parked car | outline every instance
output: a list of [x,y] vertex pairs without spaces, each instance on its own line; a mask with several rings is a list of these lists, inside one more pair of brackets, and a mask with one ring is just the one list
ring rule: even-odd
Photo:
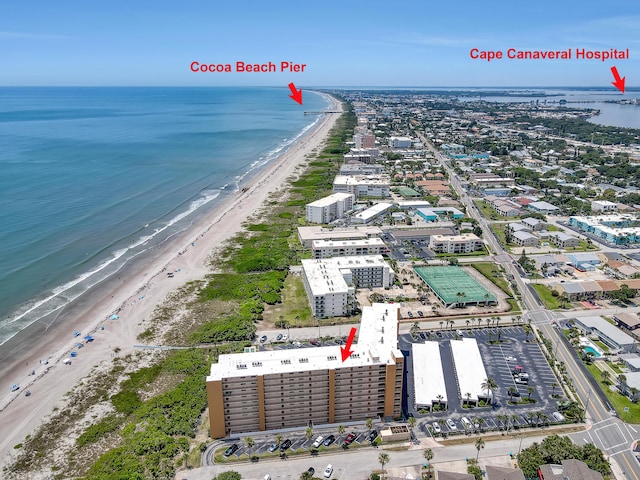
[[229,457],[239,449],[239,447],[237,444],[233,444],[225,450],[224,455],[224,457]]
[[316,472],[315,471],[314,467],[309,467],[307,471],[309,473],[312,475]]
[[318,436],[315,440],[312,445],[313,448],[317,448],[321,446],[324,439],[324,437],[322,436]]
[[410,310],[408,313],[407,311],[408,316],[411,318],[413,318],[413,314]]
[[280,451],[284,452],[285,451],[291,447],[292,443],[293,442],[289,439],[286,439],[280,446]]
[[347,436],[344,441],[344,444],[349,445],[355,440],[356,436],[357,436],[355,432],[350,432]]
[[335,440],[335,436],[333,435],[329,435],[324,441],[324,446],[330,446]]
[[417,312],[419,316],[420,317],[424,317],[424,313],[420,310],[417,311],[419,312]]
[[325,469],[323,475],[326,478],[330,478],[333,472],[333,467],[330,463]]
[[435,433],[441,433],[441,428],[438,422],[434,421],[432,424],[433,429]]
[[448,419],[447,418],[446,423],[449,429],[453,431],[457,431],[457,427],[455,423],[452,419]]
[[268,452],[271,453],[275,452],[279,447],[280,446],[276,443],[274,443],[270,445],[268,449]]
[[369,442],[374,442],[375,440],[378,436],[378,432],[376,430],[372,430],[374,431],[371,431],[367,438]]
[[320,342],[316,339],[312,339],[311,341],[310,339],[310,344],[316,346],[320,345]]
[[267,341],[267,337],[268,336],[265,335],[261,336],[260,341],[262,343],[266,342]]
[[276,338],[277,341],[281,341],[283,339],[283,335],[282,334],[278,334]]
[[514,362],[518,360],[515,357],[511,356],[506,356],[505,359],[507,361],[512,361]]
[[282,334],[282,340],[284,341],[288,340],[289,336],[288,334],[284,334],[283,336]]

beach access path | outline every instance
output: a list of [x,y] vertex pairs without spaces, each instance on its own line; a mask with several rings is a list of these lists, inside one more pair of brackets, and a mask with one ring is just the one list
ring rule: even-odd
[[[229,198],[205,218],[184,232],[158,252],[138,270],[107,289],[98,287],[86,293],[80,307],[75,309],[73,318],[65,320],[64,325],[33,332],[27,347],[15,352],[11,361],[0,364],[0,386],[7,386],[7,395],[0,393],[0,457],[3,465],[9,461],[16,445],[41,424],[68,392],[97,366],[105,366],[112,361],[115,347],[121,348],[119,355],[123,356],[133,352],[133,346],[138,343],[137,335],[145,330],[145,320],[150,319],[154,310],[170,292],[190,281],[201,279],[212,270],[207,262],[211,252],[242,229],[242,223],[260,209],[270,193],[284,186],[285,182],[316,148],[320,148],[340,114],[329,113],[324,115],[312,129],[265,169],[249,180],[242,190]],[[63,360],[69,357],[76,344],[89,334],[95,339],[78,350],[78,358],[72,358],[70,366],[63,364]],[[337,100],[327,95],[332,104],[329,111],[342,112],[342,106]],[[8,387],[17,382],[20,386],[19,391],[8,394]],[[73,331],[81,331],[81,336],[74,338]],[[116,312],[119,318],[111,320],[111,316]],[[167,277],[167,272],[175,272],[172,278]],[[23,395],[26,390],[31,392],[30,396]]]

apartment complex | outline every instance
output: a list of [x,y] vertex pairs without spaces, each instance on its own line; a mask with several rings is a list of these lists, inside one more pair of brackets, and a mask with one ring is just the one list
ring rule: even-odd
[[331,195],[310,203],[306,205],[306,221],[314,223],[329,223],[343,216],[347,212],[353,209],[355,195],[347,193],[335,193]]
[[332,228],[325,228],[321,226],[307,226],[303,227],[298,227],[298,237],[302,245],[306,248],[312,248],[313,241],[318,240],[352,240],[376,237],[381,235],[382,231],[379,227],[373,226],[340,227]]
[[367,239],[351,240],[316,240],[312,242],[312,257],[315,259],[322,259],[343,256],[379,255],[386,251],[387,247],[382,239],[376,237]]
[[394,273],[390,266],[386,263],[381,255],[364,255],[360,256],[350,256],[321,259],[302,259],[302,275],[305,288],[314,316],[322,318],[345,315],[351,310],[349,298],[354,292],[355,286],[366,287],[388,287],[393,283]]
[[400,417],[403,378],[404,358],[398,347],[398,305],[374,304],[363,309],[357,344],[352,346],[353,352],[343,363],[339,345],[309,349],[292,349],[221,355],[216,364],[212,364],[206,385],[210,417],[210,434],[214,439],[233,434],[287,428],[304,427],[310,424],[334,424],[380,417]]
[[585,216],[571,216],[569,219],[569,224],[584,232],[590,233],[599,238],[609,243],[617,245],[634,244],[640,243],[640,220],[635,216],[627,214],[617,214],[613,215]]
[[474,234],[464,234],[460,235],[431,235],[429,245],[430,249],[436,253],[449,253],[453,254],[474,252],[483,248],[483,243],[481,239]]
[[340,175],[335,177],[333,189],[335,193],[347,193],[355,195],[356,199],[363,197],[390,197],[390,179],[388,175],[370,176],[359,175],[351,176],[346,176]]

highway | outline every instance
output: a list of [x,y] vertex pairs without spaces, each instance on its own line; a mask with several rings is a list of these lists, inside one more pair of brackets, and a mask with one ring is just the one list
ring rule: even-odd
[[494,261],[503,266],[508,276],[513,279],[522,298],[522,306],[523,318],[540,330],[544,336],[552,341],[557,361],[563,362],[578,397],[586,407],[587,431],[569,436],[577,443],[582,444],[586,442],[592,443],[606,453],[612,462],[616,461],[623,475],[621,478],[640,480],[640,465],[632,451],[635,440],[640,439],[635,426],[626,424],[611,413],[611,407],[603,401],[593,388],[589,380],[582,371],[570,348],[558,335],[563,335],[552,325],[567,319],[564,315],[546,310],[521,277],[519,269],[512,255],[506,252],[491,230],[487,221],[481,214],[462,186],[459,178],[447,162],[446,157],[439,152],[427,138],[418,134],[424,145],[429,148],[448,174],[450,182],[460,201],[466,208],[467,216],[475,219],[482,228],[484,241],[494,256]]

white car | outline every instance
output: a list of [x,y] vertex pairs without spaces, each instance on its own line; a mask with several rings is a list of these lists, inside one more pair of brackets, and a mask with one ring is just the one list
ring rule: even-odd
[[448,419],[447,418],[446,423],[449,429],[453,431],[457,431],[457,427],[455,423],[452,419]]
[[439,422],[433,422],[432,425],[433,429],[435,433],[441,433],[441,429],[439,424],[437,423]]
[[289,336],[288,334],[284,334],[282,338],[283,342],[284,341],[288,340]]
[[315,440],[312,445],[313,448],[317,448],[321,446],[324,439],[324,437],[322,436],[318,436]]
[[330,478],[332,474],[333,470],[333,466],[330,464],[325,468],[323,475],[326,478]]
[[508,361],[512,361],[514,362],[518,360],[514,357],[512,356],[508,356],[504,358],[506,359],[504,360]]

